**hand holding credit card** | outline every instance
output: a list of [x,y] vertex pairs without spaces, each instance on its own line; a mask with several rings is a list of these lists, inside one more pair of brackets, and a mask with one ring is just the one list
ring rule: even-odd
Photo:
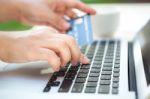
[[[77,42],[79,46],[82,46],[93,42],[93,36],[91,23],[91,19],[90,15],[86,14],[86,15],[79,17],[76,18],[68,21],[71,25],[71,28],[68,30],[67,35],[70,35],[74,37]],[[40,72],[43,74],[52,73],[53,71],[54,70],[50,67],[47,69],[45,69]]]

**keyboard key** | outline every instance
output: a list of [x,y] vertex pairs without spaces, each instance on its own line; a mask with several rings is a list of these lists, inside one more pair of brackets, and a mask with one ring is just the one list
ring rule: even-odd
[[87,56],[91,61],[93,59],[93,55],[88,56],[87,54]]
[[79,66],[71,66],[69,69],[69,70],[78,71]]
[[53,74],[49,81],[50,82],[56,81],[57,77],[56,74]]
[[111,75],[101,75],[101,80],[110,80],[111,79]]
[[97,82],[87,82],[86,87],[96,87],[97,86]]
[[112,94],[118,94],[118,89],[114,88],[112,90]]
[[81,69],[80,68],[79,73],[86,73],[86,75],[89,71],[89,69]]
[[51,87],[52,86],[48,85],[44,88],[43,92],[49,92],[51,88]]
[[65,76],[65,72],[63,72],[59,71],[57,74],[58,77],[64,77]]
[[110,89],[109,85],[101,85],[98,90],[98,93],[107,94],[108,94]]
[[118,68],[114,68],[114,70],[112,70],[116,73],[119,73],[120,71],[120,69]]
[[65,80],[74,80],[74,77],[65,77]]
[[104,51],[100,51],[102,52],[97,52],[95,58],[96,59],[103,59],[104,53]]
[[76,75],[77,71],[78,70],[73,70],[69,69],[67,73],[68,74],[72,74]]
[[85,93],[95,93],[96,92],[96,88],[92,87],[86,87],[85,89]]
[[100,69],[98,69],[92,68],[90,72],[93,73],[100,73]]
[[113,80],[113,82],[119,82],[119,77],[114,77]]
[[74,80],[75,76],[76,76],[76,72],[71,72],[73,73],[69,72],[68,72],[65,77],[66,80]]
[[54,81],[53,83],[52,81],[50,85],[53,87],[55,87],[59,86],[60,82],[58,81]]
[[100,83],[100,85],[110,85],[110,82],[112,81],[108,80],[101,80]]
[[100,61],[95,61],[94,60],[93,65],[101,65],[103,63]]
[[113,65],[113,63],[104,63],[103,66],[106,67],[112,67]]
[[75,93],[81,93],[83,89],[84,85],[84,83],[75,83],[73,86],[72,91],[70,92]]
[[106,44],[106,40],[104,40],[100,42],[101,46],[104,46]]
[[99,64],[99,66],[95,65],[91,67],[93,68],[91,69],[99,69],[100,71],[101,67]]
[[84,83],[86,80],[86,78],[76,78],[75,83]]
[[112,86],[114,88],[118,88],[119,87],[119,83],[113,83]]
[[100,74],[105,75],[111,75],[112,73],[112,71],[102,71],[102,73]]
[[115,41],[114,40],[110,40],[109,43],[109,44],[113,44],[114,46]]
[[117,60],[121,59],[119,58],[121,57],[116,57]]
[[88,80],[88,82],[97,82],[98,81],[98,77],[89,77]]
[[61,85],[58,91],[59,92],[68,92],[72,84],[72,80],[64,80]]
[[113,77],[119,77],[121,75],[118,73],[113,73]]
[[115,64],[114,67],[115,68],[120,68],[120,65],[119,64]]
[[95,61],[101,61],[102,63],[102,60],[103,56],[95,56],[94,62]]
[[81,65],[81,69],[89,69],[90,68],[90,64],[86,65]]
[[103,62],[108,63],[113,63],[113,60],[111,59],[105,59],[105,61]]
[[79,73],[77,77],[78,78],[86,78],[87,76],[87,74]]
[[101,69],[101,65],[93,65],[92,68],[95,69]]
[[99,77],[100,74],[98,73],[91,73],[90,72],[89,77]]
[[103,67],[102,71],[112,71],[112,67]]
[[115,64],[120,64],[120,61],[115,61]]
[[105,57],[105,59],[109,59],[113,60],[114,56],[111,56],[106,54]]

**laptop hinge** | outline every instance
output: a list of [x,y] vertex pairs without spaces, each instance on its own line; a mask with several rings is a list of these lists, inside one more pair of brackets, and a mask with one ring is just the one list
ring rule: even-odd
[[130,42],[128,44],[128,75],[129,81],[128,79],[129,87],[129,91],[134,91],[136,96],[136,99],[138,99],[137,94],[137,85],[136,80],[135,67],[134,59],[133,50],[133,44],[134,43]]

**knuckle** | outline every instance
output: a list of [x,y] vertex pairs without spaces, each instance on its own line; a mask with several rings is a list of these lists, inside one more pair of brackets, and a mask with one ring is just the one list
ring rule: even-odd
[[58,44],[59,43],[57,46],[62,50],[63,50],[67,48],[67,45],[65,41],[63,40],[59,40]]

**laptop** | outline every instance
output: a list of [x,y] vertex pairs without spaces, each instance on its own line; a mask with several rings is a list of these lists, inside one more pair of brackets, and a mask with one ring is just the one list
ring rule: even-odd
[[149,99],[150,89],[149,85],[150,83],[149,48],[150,39],[149,41],[150,33],[150,21],[148,21],[146,25],[142,28],[132,42],[124,41],[126,40],[112,39],[100,39],[95,41],[90,44],[82,46],[81,51],[91,60],[91,64],[78,64],[75,66],[73,66],[69,63],[63,68],[58,72],[47,74],[41,75],[40,73],[41,69],[48,66],[47,62],[37,62],[22,64],[8,64],[4,71],[0,72],[0,97],[3,99],[8,99],[12,98],[17,99],[25,99],[30,98],[43,99],[48,99],[53,98],[58,99],[62,98],[69,99],[124,99]]

